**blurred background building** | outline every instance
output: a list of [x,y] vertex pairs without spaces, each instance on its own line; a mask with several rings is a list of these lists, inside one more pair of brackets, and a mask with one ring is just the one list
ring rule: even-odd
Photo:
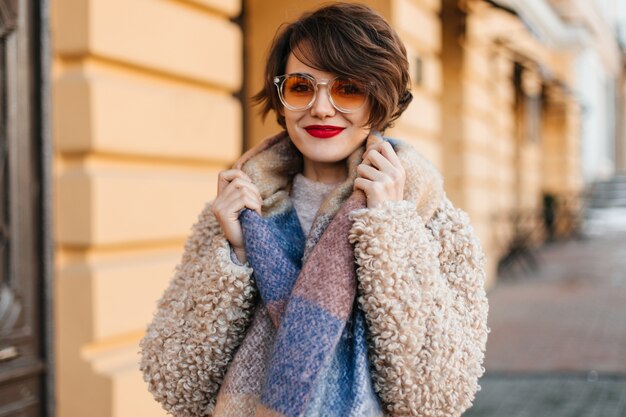
[[[271,116],[263,124],[247,99],[260,88],[266,52],[278,26],[319,5],[320,1],[256,0],[0,0],[0,260],[0,415],[79,417],[161,416],[165,414],[151,398],[138,371],[137,345],[181,254],[184,241],[204,204],[215,196],[217,173],[231,164],[243,151],[279,129]],[[488,257],[488,285],[492,285],[503,262],[548,237],[566,236],[577,228],[582,191],[595,181],[611,181],[626,170],[624,48],[626,41],[626,2],[619,0],[362,0],[385,16],[405,40],[412,74],[414,102],[387,135],[409,141],[443,172],[449,197],[469,214]]]

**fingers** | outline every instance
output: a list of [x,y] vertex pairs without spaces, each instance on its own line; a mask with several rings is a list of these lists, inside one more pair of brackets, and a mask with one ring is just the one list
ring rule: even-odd
[[239,220],[240,213],[243,209],[248,208],[255,211],[262,216],[262,209],[263,201],[258,189],[247,175],[240,170],[234,169],[221,171],[218,176],[218,193],[212,204],[211,209],[217,220],[226,238],[235,250],[237,257],[241,260],[245,260],[243,237],[243,232]]
[[377,207],[385,201],[399,201],[403,199],[404,187],[406,176],[404,169],[398,157],[390,143],[384,142],[370,147],[363,156],[363,162],[357,166],[357,172],[358,176],[355,180],[354,189],[361,189],[366,195],[368,208]]
[[363,163],[357,166],[357,173],[359,177],[371,180],[372,181],[378,181],[382,182],[387,181],[389,177],[382,172],[375,168],[369,165]]
[[238,218],[240,211],[247,207],[261,214],[263,202],[262,198],[258,189],[244,172],[240,170],[233,169],[220,172],[218,179],[218,195],[215,200],[214,205],[221,216],[225,216],[233,220]]
[[232,169],[228,170],[221,171],[218,175],[218,195],[234,180],[238,178],[245,181],[252,183],[252,179],[242,171],[237,169]]
[[236,178],[232,180],[226,188],[230,190],[237,189],[248,190],[250,191],[261,199],[260,193],[255,185],[251,181],[240,178]]
[[376,183],[374,181],[360,177],[359,177],[355,179],[354,184],[354,190],[359,189],[366,193],[367,196],[371,192]]
[[249,189],[261,199],[261,196],[256,185],[253,184],[249,176],[246,175],[243,171],[234,169],[220,172],[218,176],[218,196],[221,196],[225,192],[233,192],[226,190],[239,189]]
[[244,206],[254,210],[261,214],[261,209],[263,201],[257,188],[251,183],[238,178],[233,180],[228,188],[228,194],[232,200],[240,199],[243,204],[238,209],[239,212]]
[[367,201],[367,208],[373,208],[378,207],[384,201],[389,199],[385,192],[385,187],[382,182],[373,181],[363,178],[356,178],[354,184],[354,189],[363,191],[365,193]]
[[371,148],[364,154],[364,162],[369,162],[369,164],[383,171],[390,172],[402,169],[402,165],[400,161],[392,147],[388,142],[385,142],[375,148]]
[[260,215],[262,210],[262,199],[255,193],[247,188],[242,188],[236,189],[224,196],[223,207],[224,211],[230,214],[232,221],[238,218],[239,214],[243,209],[248,208],[254,210]]
[[393,166],[397,168],[402,169],[402,164],[393,147],[390,143],[385,141],[381,147],[381,153]]
[[377,196],[382,199],[386,199],[386,197],[392,197],[393,194],[396,187],[395,183],[389,180],[382,181],[374,180],[362,177],[355,178],[354,189],[360,189],[365,192],[369,196]]
[[[362,164],[357,167],[358,173],[368,179],[382,181],[388,179],[395,181],[403,181],[405,176],[405,172],[401,162],[394,150],[392,146],[389,142],[385,142],[375,147],[368,149],[364,156]],[[364,167],[370,166],[382,173],[382,176],[374,173]]]

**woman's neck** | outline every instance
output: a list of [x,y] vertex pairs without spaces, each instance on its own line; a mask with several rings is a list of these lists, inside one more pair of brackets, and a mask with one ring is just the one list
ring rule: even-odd
[[335,184],[341,182],[347,178],[347,168],[346,161],[332,162],[332,163],[312,161],[305,157],[304,160],[303,174],[307,179],[318,182],[329,184]]

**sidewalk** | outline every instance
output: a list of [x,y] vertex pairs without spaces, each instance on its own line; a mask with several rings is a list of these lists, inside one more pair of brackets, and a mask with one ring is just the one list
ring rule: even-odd
[[489,375],[485,377],[481,383],[482,389],[476,399],[472,408],[465,413],[462,417],[622,417],[626,416],[626,380],[622,378],[609,378],[589,379],[582,376],[553,376],[548,374],[540,376],[499,376]]
[[473,406],[463,417],[626,417],[626,231],[614,229],[601,236],[595,236],[586,240],[557,243],[544,247],[540,252],[542,267],[537,273],[501,280],[489,294],[490,306],[489,324],[491,328],[485,361],[486,375],[481,381],[482,388]]

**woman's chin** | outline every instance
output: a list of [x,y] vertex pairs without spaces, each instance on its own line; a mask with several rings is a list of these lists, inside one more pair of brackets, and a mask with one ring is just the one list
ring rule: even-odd
[[303,156],[310,161],[315,163],[332,164],[343,162],[346,159],[348,155],[344,155],[343,153],[326,153],[322,154],[316,153],[313,154],[309,153],[303,153]]

